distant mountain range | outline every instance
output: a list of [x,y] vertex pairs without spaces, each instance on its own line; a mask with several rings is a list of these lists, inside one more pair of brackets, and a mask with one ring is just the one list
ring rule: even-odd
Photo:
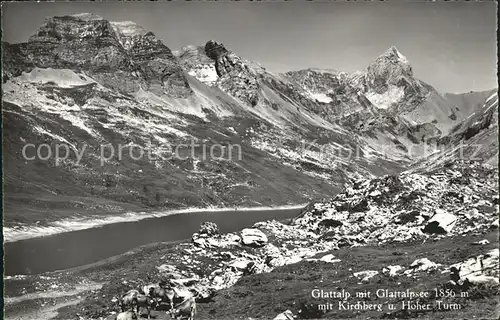
[[[211,40],[203,46],[189,45],[174,53],[153,34],[132,22],[112,22],[91,14],[49,18],[26,43],[12,44],[3,42],[3,105],[5,226],[46,225],[66,218],[97,216],[133,211],[160,210],[188,207],[261,206],[303,203],[332,195],[352,179],[399,172],[407,168],[435,166],[454,158],[459,147],[467,154],[497,166],[498,148],[498,89],[460,94],[441,94],[430,85],[415,78],[410,62],[394,46],[378,57],[364,70],[351,74],[329,70],[308,69],[277,74],[267,71],[265,67],[239,56],[221,43]],[[145,157],[135,161],[133,154],[124,151],[123,157],[111,157],[101,166],[103,145],[131,147],[135,145],[148,150],[171,152],[170,146],[184,145],[182,158],[156,159]],[[30,157],[42,143],[49,144],[54,152],[58,144],[66,144],[84,153],[80,161],[73,151],[68,159],[57,162],[55,158],[28,160],[23,156],[23,147],[32,144]],[[241,145],[241,159],[211,158],[200,159],[204,148]],[[192,154],[187,147],[192,141],[199,145]]]

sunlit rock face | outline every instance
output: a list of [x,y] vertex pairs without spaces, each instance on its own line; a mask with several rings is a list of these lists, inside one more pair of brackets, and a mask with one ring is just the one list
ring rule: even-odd
[[205,52],[205,48],[202,46],[198,46],[190,45],[182,47],[180,51],[176,54],[188,74],[192,76],[208,86],[213,86],[216,82],[219,77],[216,70],[215,65],[215,61],[210,58]]
[[205,48],[206,55],[215,61],[215,69],[219,78],[218,81],[218,86],[224,91],[244,102],[254,106],[258,103],[259,99],[258,91],[260,87],[259,87],[257,74],[247,65],[243,59],[226,49],[222,44],[212,40],[211,40],[206,43]]
[[34,35],[30,37],[27,43],[16,45],[8,45],[10,52],[17,52],[16,59],[24,61],[24,68],[20,70],[7,69],[4,74],[19,75],[20,71],[30,71],[31,67],[62,69],[63,68],[81,70],[87,72],[106,86],[127,93],[133,93],[142,89],[151,91],[156,94],[177,97],[186,97],[190,95],[191,91],[183,72],[169,48],[156,38],[154,34],[146,31],[132,22],[110,22],[98,16],[86,14],[48,18]]
[[381,55],[367,67],[367,76],[368,84],[372,89],[378,93],[381,93],[387,90],[388,85],[403,86],[407,84],[415,84],[415,79],[413,79],[413,73],[412,68],[408,60],[398,51],[396,47],[392,47],[387,51]]

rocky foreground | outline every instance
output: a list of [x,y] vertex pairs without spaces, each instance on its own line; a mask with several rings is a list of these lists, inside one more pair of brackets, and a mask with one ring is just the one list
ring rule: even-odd
[[[112,299],[127,291],[168,277],[187,287],[198,297],[198,319],[261,319],[362,318],[498,318],[499,293],[498,234],[499,213],[498,170],[473,162],[450,162],[443,167],[427,173],[415,172],[353,182],[331,200],[313,204],[306,208],[301,215],[290,221],[265,221],[237,233],[221,234],[214,223],[204,223],[190,241],[149,245],[100,263],[60,273],[47,274],[48,279],[60,278],[68,282],[101,282],[103,287],[80,295],[81,302],[60,309],[57,319],[113,319],[118,308]],[[156,319],[168,319],[164,311],[155,311]]]

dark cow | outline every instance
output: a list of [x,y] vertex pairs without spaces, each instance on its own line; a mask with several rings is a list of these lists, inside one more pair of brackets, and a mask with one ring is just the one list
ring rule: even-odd
[[137,290],[130,290],[124,295],[122,297],[120,301],[122,312],[129,310],[135,311],[138,315],[141,309],[146,309],[148,318],[149,320],[152,307],[156,305],[156,301],[152,297],[142,294]]
[[136,307],[137,301],[136,297],[141,293],[137,290],[130,290],[121,297],[119,301],[119,305],[121,309],[122,313],[123,312],[130,310],[134,310]]
[[181,319],[194,320],[194,317],[196,313],[196,304],[194,296],[190,296],[180,303],[174,305],[172,309],[169,311],[171,319]]

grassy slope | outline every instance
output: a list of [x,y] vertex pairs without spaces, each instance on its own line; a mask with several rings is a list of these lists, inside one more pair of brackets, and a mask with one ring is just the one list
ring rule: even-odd
[[[49,130],[64,137],[70,131],[74,141],[90,144],[82,160],[82,166],[67,165],[56,167],[53,161],[25,161],[21,155],[23,144],[20,137],[36,145],[43,143],[60,143],[51,138],[34,134],[27,128],[26,121],[35,121],[31,116],[12,104],[5,103],[5,107],[11,112],[4,113],[5,185],[5,223],[32,223],[39,220],[42,224],[78,214],[106,214],[119,212],[213,206],[249,206],[290,204],[305,202],[313,198],[329,195],[338,191],[338,187],[307,175],[290,166],[283,165],[264,151],[251,147],[245,139],[213,123],[187,118],[191,124],[187,130],[192,136],[205,138],[208,150],[213,143],[226,144],[242,144],[241,161],[234,157],[234,161],[208,159],[199,163],[196,172],[192,159],[172,159],[159,168],[146,158],[138,161],[131,159],[126,150],[122,160],[100,166],[98,147],[99,143],[67,122],[41,111],[38,116]],[[246,119],[237,117],[226,120],[225,125],[233,127],[241,134],[254,123]],[[106,142],[116,146],[127,144],[127,139],[101,127],[101,135],[106,138]],[[197,156],[201,157],[202,150],[196,150]],[[339,176],[338,186],[344,182]]]
[[[352,273],[367,270],[381,270],[384,266],[393,265],[409,266],[415,259],[426,257],[434,262],[449,265],[478,255],[494,248],[498,248],[498,232],[491,232],[485,235],[448,238],[437,242],[390,245],[379,247],[359,247],[343,249],[330,252],[343,261],[336,264],[316,262],[303,262],[279,268],[268,274],[261,274],[244,277],[234,286],[219,293],[214,303],[200,306],[200,318],[221,319],[234,319],[250,317],[264,319],[288,309],[297,314],[300,309],[311,310],[301,315],[305,318],[327,318],[331,319],[354,318],[379,318],[384,314],[378,311],[368,311],[362,312],[338,310],[332,310],[325,314],[312,311],[317,309],[316,305],[328,302],[337,303],[336,299],[315,299],[311,297],[311,290],[315,288],[338,291],[344,289],[352,293],[368,291],[374,292],[378,289],[424,291],[444,287],[449,278],[449,274],[433,273],[423,273],[416,279],[400,276],[392,279],[379,274],[365,284],[360,284],[356,278],[352,277]],[[461,304],[462,310],[434,311],[409,314],[408,317],[447,318],[451,319],[462,318],[498,318],[498,287],[487,292],[488,296],[465,299],[457,298],[454,302]],[[479,247],[470,243],[487,238],[492,243]],[[385,298],[369,299],[369,303],[383,303],[389,300]],[[390,299],[393,304],[402,300]],[[401,312],[398,317],[405,318]],[[359,300],[354,298],[351,302]]]
[[[355,272],[370,270],[380,270],[389,265],[401,265],[407,267],[415,260],[424,257],[447,266],[481,254],[498,247],[498,232],[493,230],[485,234],[452,237],[424,243],[391,244],[378,247],[374,246],[346,248],[330,252],[342,261],[334,264],[304,261],[279,268],[270,273],[243,276],[233,287],[218,292],[213,302],[198,304],[198,319],[247,319],[251,317],[255,319],[269,319],[288,308],[298,315],[300,309],[307,310],[300,314],[300,318],[313,318],[333,319],[356,318],[362,319],[383,317],[387,310],[358,312],[353,311],[333,310],[327,313],[315,312],[318,304],[329,302],[338,303],[336,299],[315,299],[311,297],[311,290],[315,288],[338,291],[344,289],[351,293],[381,289],[421,291],[429,291],[435,288],[448,288],[449,273],[418,273],[416,278],[401,276],[390,278],[379,274],[363,285],[351,275]],[[161,264],[164,257],[175,258],[182,248],[182,243],[173,244],[154,244],[142,247],[120,256],[111,258],[101,262],[68,271],[70,275],[108,282],[103,289],[88,295],[85,301],[75,306],[69,306],[61,309],[57,319],[74,319],[76,313],[100,315],[109,315],[111,298],[132,286],[149,281],[155,281],[155,273],[154,266]],[[498,317],[499,295],[498,287],[469,290],[469,298],[444,299],[445,301],[461,304],[461,310],[435,310],[419,313],[405,314],[397,310],[386,318],[401,318],[456,319],[471,318],[492,319]],[[374,298],[369,303],[401,303],[402,299]],[[475,246],[471,243],[487,238],[491,243],[483,246]],[[206,260],[202,268],[208,273],[214,266],[210,260]],[[152,312],[159,319],[168,319],[163,312]],[[426,303],[435,304],[434,298]],[[357,298],[352,298],[351,302],[355,303]],[[122,284],[123,280],[127,281],[128,285]]]

